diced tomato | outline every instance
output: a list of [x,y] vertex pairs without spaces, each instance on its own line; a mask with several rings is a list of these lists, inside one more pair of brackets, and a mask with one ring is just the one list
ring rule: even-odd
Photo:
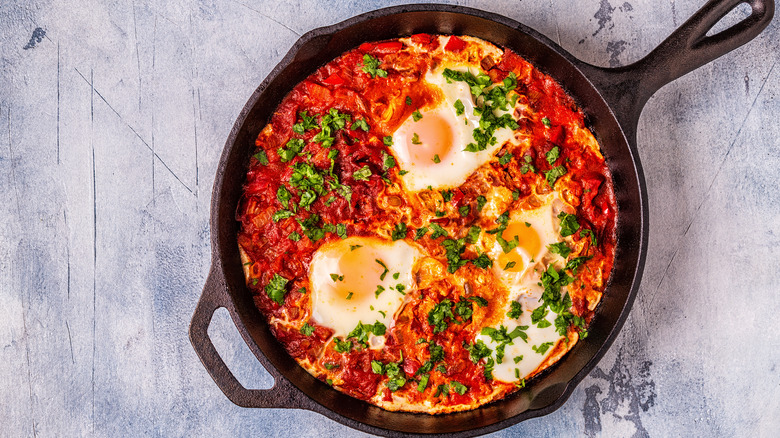
[[459,52],[466,47],[466,43],[462,40],[456,36],[451,36],[445,46],[445,50],[455,52]]
[[318,102],[322,104],[326,104],[330,103],[332,99],[332,95],[329,89],[320,85],[316,84],[312,82],[306,82],[306,88],[311,99]]
[[337,74],[334,73],[329,76],[324,80],[322,82],[325,84],[333,86],[343,85],[345,82],[343,78]]
[[360,45],[358,49],[363,52],[368,52],[372,50],[374,46],[374,44],[372,43],[364,43]]
[[392,41],[388,42],[383,42],[378,44],[374,47],[372,51],[373,53],[384,54],[394,53],[397,52],[403,48],[403,44],[399,41]]
[[460,206],[460,202],[464,196],[462,191],[459,189],[454,190],[454,195],[452,201],[456,206]]
[[431,35],[427,34],[415,34],[411,36],[411,41],[416,44],[423,45],[429,44],[431,41]]

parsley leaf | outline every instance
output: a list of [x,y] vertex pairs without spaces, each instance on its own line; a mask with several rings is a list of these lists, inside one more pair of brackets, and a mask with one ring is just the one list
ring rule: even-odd
[[396,224],[391,236],[393,241],[403,239],[406,237],[407,231],[407,226],[405,223],[401,222],[401,223]]
[[411,139],[412,144],[417,145],[422,144],[417,133],[413,133],[412,140]]
[[576,215],[572,214],[568,214],[562,211],[558,216],[560,220],[561,232],[561,236],[564,237],[570,236],[578,231],[581,225],[578,223]]
[[464,395],[468,390],[468,387],[456,381],[452,381],[451,383],[450,381],[450,386],[454,391],[460,395]]
[[422,114],[418,111],[420,110],[415,110],[412,114],[413,120],[416,122],[423,118]]
[[292,138],[286,143],[286,145],[278,148],[277,151],[281,161],[286,162],[290,161],[302,151],[305,145],[304,141],[302,139]]
[[451,201],[454,195],[454,192],[451,190],[444,190],[440,192],[445,203]]
[[567,258],[570,253],[571,253],[571,249],[567,246],[565,242],[559,242],[557,243],[551,244],[547,246],[551,253],[555,254],[559,254],[562,258]]
[[514,155],[508,152],[499,157],[498,161],[500,165],[505,165],[509,163],[512,159]]
[[553,187],[558,178],[566,174],[567,172],[565,166],[561,165],[554,167],[550,170],[544,172],[545,178],[550,186]]
[[268,284],[265,288],[265,291],[269,297],[280,305],[284,305],[284,298],[286,291],[286,286],[289,280],[282,276],[278,274],[274,274],[274,275]]
[[510,309],[508,313],[507,311],[507,317],[511,319],[517,319],[521,316],[522,312],[522,308],[520,303],[516,301],[511,301],[510,304]]
[[369,165],[364,165],[363,167],[353,173],[353,177],[356,181],[369,180],[369,177],[373,174],[368,166]]
[[560,150],[558,146],[554,146],[551,150],[547,152],[545,156],[547,161],[550,165],[553,165],[555,161],[559,158]]
[[383,171],[387,171],[388,169],[392,168],[396,165],[396,161],[392,155],[388,154],[383,151],[382,153],[383,155]]
[[350,128],[352,131],[356,131],[358,128],[363,130],[364,132],[368,132],[370,129],[370,127],[365,120],[366,119],[356,119],[353,123]]
[[415,241],[418,240],[424,236],[429,230],[427,227],[422,227],[417,229],[415,234],[414,239]]
[[391,136],[387,136],[383,137],[383,143],[387,146],[392,146],[393,144],[393,137]]
[[436,223],[432,223],[428,225],[432,231],[431,238],[431,239],[435,239],[439,237],[445,236],[449,236],[446,230],[438,224]]
[[456,116],[458,116],[463,115],[465,111],[465,107],[460,99],[457,99],[454,103],[453,105],[456,111]]
[[447,323],[446,319],[454,320],[454,315],[452,311],[452,301],[449,299],[444,299],[433,308],[429,313],[427,318],[428,322],[433,328],[433,333],[440,333],[447,329]]
[[300,333],[304,335],[305,336],[311,336],[313,333],[315,329],[314,327],[307,323],[305,323],[300,329]]
[[266,167],[269,163],[266,152],[263,150],[259,150],[254,156],[254,157],[259,163],[260,164]]
[[363,64],[362,71],[368,74],[373,78],[377,76],[382,77],[387,77],[387,72],[384,70],[378,68],[381,63],[378,59],[368,54],[364,54],[363,59]]
[[484,206],[487,202],[487,200],[484,196],[480,195],[477,198],[477,210],[480,211],[481,211]]
[[545,126],[549,128],[550,126],[551,128],[551,123],[549,119],[546,117],[545,117],[541,120],[544,125]]
[[474,244],[478,242],[479,236],[481,232],[481,228],[475,225],[469,228],[469,231],[466,238],[469,243]]

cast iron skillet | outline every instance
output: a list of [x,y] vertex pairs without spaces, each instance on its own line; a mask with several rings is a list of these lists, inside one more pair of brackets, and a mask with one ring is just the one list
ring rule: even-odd
[[[212,267],[190,326],[190,340],[204,365],[221,390],[233,402],[243,407],[309,409],[360,431],[389,436],[411,433],[469,435],[488,433],[536,416],[546,415],[560,407],[608,349],[625,321],[638,289],[647,248],[648,222],[647,193],[636,147],[636,129],[641,110],[651,95],[665,84],[752,40],[770,23],[774,12],[774,0],[711,0],[647,56],[636,63],[616,69],[605,69],[581,62],[536,31],[503,16],[464,7],[434,4],[397,6],[366,13],[334,25],[305,33],[252,95],[234,125],[222,154],[213,188],[211,212]],[[472,411],[435,416],[389,412],[338,392],[309,375],[286,352],[270,332],[245,283],[236,243],[238,228],[235,214],[255,138],[288,91],[320,66],[364,42],[407,36],[416,33],[462,34],[475,36],[512,49],[559,82],[579,104],[600,144],[613,177],[618,209],[616,258],[611,278],[586,339],[580,341],[561,361],[522,390],[504,399]],[[214,312],[225,306],[251,351],[275,379],[274,387],[267,390],[246,389],[237,381],[218,354],[206,332]],[[750,4],[752,15],[730,28],[711,37],[705,34],[724,16],[741,3]]]

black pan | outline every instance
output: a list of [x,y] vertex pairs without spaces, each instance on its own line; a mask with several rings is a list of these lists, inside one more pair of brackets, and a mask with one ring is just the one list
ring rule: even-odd
[[[545,415],[559,408],[612,344],[624,322],[637,292],[646,254],[648,234],[647,192],[636,146],[636,128],[642,108],[653,93],[667,83],[752,40],[770,23],[774,12],[774,0],[711,0],[646,57],[631,65],[615,69],[600,68],[579,61],[543,35],[506,17],[465,7],[431,4],[397,6],[366,13],[332,26],[316,29],[304,34],[249,99],[231,131],[222,154],[214,184],[211,209],[212,267],[190,325],[190,340],[211,377],[230,400],[243,407],[307,409],[364,432],[390,436],[412,433],[471,435],[492,432],[530,418]],[[270,332],[265,320],[255,307],[245,282],[237,247],[238,224],[234,217],[256,137],[286,93],[320,66],[364,42],[407,36],[416,33],[466,34],[510,48],[558,81],[577,101],[600,144],[613,177],[618,210],[616,259],[611,277],[586,339],[580,341],[561,361],[522,390],[501,400],[472,411],[435,416],[389,412],[342,394],[308,374],[287,353]],[[207,333],[213,312],[225,306],[251,351],[275,379],[274,387],[267,390],[246,389],[237,381],[218,354]],[[753,13],[741,22],[714,36],[705,35],[718,21],[741,3],[749,4]]]

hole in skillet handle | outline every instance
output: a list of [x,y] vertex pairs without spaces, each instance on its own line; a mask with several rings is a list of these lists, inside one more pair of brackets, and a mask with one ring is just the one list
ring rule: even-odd
[[275,380],[274,385],[269,389],[246,389],[235,377],[217,351],[208,333],[208,329],[211,324],[214,313],[221,308],[226,308],[229,312],[232,307],[228,294],[223,274],[219,269],[212,266],[201,296],[194,312],[189,329],[190,340],[198,356],[211,377],[226,397],[238,406],[261,408],[308,408],[306,401],[301,398],[298,391],[291,390],[289,381],[269,370]]

